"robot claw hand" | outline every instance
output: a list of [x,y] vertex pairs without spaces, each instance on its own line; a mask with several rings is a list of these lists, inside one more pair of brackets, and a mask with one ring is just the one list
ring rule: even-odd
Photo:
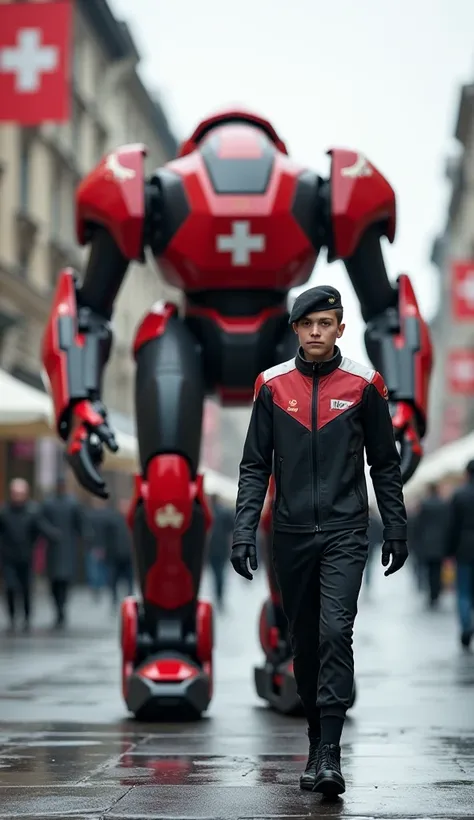
[[392,419],[396,441],[400,443],[401,470],[403,483],[407,482],[415,472],[420,462],[423,452],[419,434],[416,416],[414,409],[411,405],[405,402],[399,402],[391,407]]
[[109,493],[104,480],[97,469],[103,461],[104,451],[104,444],[112,452],[118,452],[118,447],[114,434],[108,424],[106,410],[100,402],[92,403],[84,400],[76,404],[72,411],[73,417],[66,452],[66,458],[81,486],[96,496],[103,498],[109,498]]

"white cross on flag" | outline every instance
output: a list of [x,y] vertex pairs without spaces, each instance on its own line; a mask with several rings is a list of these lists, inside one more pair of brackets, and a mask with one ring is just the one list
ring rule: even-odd
[[474,319],[474,261],[457,261],[452,263],[452,286],[453,312],[454,318],[461,319]]
[[451,393],[461,393],[470,395],[474,393],[474,350],[459,349],[450,351],[448,359],[448,373],[449,389]]
[[59,0],[55,2],[0,4],[0,121],[10,121],[26,126],[36,126],[48,121],[61,122],[69,119],[70,98],[69,79],[70,38],[72,14],[72,4],[67,0]]

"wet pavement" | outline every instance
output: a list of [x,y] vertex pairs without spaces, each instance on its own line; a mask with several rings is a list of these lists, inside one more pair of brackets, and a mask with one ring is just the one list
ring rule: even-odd
[[463,653],[459,647],[452,600],[448,595],[438,612],[426,612],[413,586],[410,572],[385,580],[380,572],[370,599],[362,595],[355,639],[358,698],[343,735],[343,768],[348,789],[342,799],[331,804],[298,789],[298,777],[305,764],[307,745],[303,720],[274,715],[255,697],[252,668],[261,658],[257,640],[257,614],[266,589],[263,576],[248,584],[233,575],[229,577],[229,611],[217,621],[216,693],[207,716],[199,722],[176,725],[143,725],[126,716],[119,691],[118,626],[105,601],[95,605],[86,593],[76,593],[72,603],[71,624],[66,634],[56,635],[49,630],[50,613],[42,596],[38,602],[35,631],[30,635],[0,635],[0,818],[155,818],[198,818],[230,820],[257,818],[474,818],[474,653]]

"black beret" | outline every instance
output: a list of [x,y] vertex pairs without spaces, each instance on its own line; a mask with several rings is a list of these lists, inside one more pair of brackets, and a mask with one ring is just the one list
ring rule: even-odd
[[289,324],[296,322],[305,316],[313,312],[323,311],[335,309],[342,309],[341,296],[338,290],[330,286],[319,286],[309,289],[300,294],[295,300],[289,318]]

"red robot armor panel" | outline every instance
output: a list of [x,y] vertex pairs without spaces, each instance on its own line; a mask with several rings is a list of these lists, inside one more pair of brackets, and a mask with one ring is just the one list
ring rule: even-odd
[[332,158],[331,171],[331,200],[333,247],[329,248],[328,257],[329,262],[350,257],[354,252],[364,231],[372,224],[379,223],[383,225],[383,234],[393,243],[395,233],[396,215],[395,194],[389,183],[365,157],[352,151],[332,148],[329,152]]
[[285,144],[281,139],[270,122],[261,116],[248,110],[241,108],[233,108],[220,111],[200,122],[189,139],[181,144],[178,154],[179,157],[192,153],[209,130],[219,124],[242,122],[246,122],[258,127],[267,134],[280,152],[287,154],[287,149]]
[[[262,129],[246,123],[229,123],[214,128],[199,141],[197,150],[167,165],[167,171],[179,177],[187,204],[187,213],[159,258],[160,266],[169,282],[188,293],[193,291],[251,289],[284,291],[306,282],[313,269],[319,249],[302,227],[298,218],[298,189],[309,182],[305,172],[278,150],[275,144]],[[317,178],[312,176],[310,186],[312,197],[317,195]]]
[[76,198],[76,216],[77,234],[80,245],[87,244],[90,238],[89,224],[98,224],[108,229],[125,257],[130,260],[143,261],[143,242],[145,202],[144,197],[144,157],[147,152],[146,146],[140,144],[122,147],[104,157],[99,164],[79,185]]

